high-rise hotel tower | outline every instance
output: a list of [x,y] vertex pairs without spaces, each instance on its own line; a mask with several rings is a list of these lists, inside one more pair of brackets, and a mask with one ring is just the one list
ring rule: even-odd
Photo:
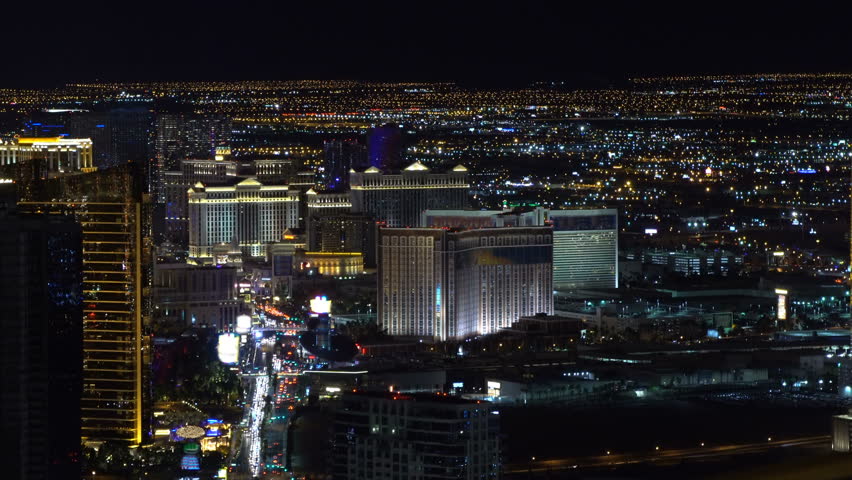
[[144,310],[143,294],[146,280],[145,242],[142,200],[137,193],[129,165],[103,171],[71,174],[42,182],[40,188],[22,188],[23,196],[18,205],[22,212],[71,215],[82,226],[82,286],[83,380],[81,404],[82,418],[82,440],[94,442],[112,440],[136,444],[141,443],[146,427],[143,412],[144,397],[143,376],[147,370],[145,344],[142,334]]
[[378,255],[379,299],[379,321],[391,335],[425,337],[441,340],[492,333],[509,326],[520,317],[540,313],[553,314],[552,286],[553,232],[549,226],[524,227],[488,228],[454,231],[437,228],[383,228],[379,230]]

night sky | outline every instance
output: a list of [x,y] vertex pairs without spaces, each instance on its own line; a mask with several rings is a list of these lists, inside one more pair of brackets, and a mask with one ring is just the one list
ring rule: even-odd
[[677,3],[588,1],[480,3],[476,7],[463,2],[327,2],[279,1],[272,7],[250,2],[174,2],[168,4],[145,2],[114,2],[95,7],[54,8],[33,3],[23,4],[20,15],[8,16],[16,9],[12,3],[4,5],[4,26],[0,31],[3,59],[1,86],[49,86],[71,81],[105,80],[280,79],[450,80],[473,84],[508,85],[538,80],[560,80],[593,86],[620,81],[629,76],[677,73],[715,73],[852,71],[848,10],[817,2],[796,3],[787,8],[780,1],[763,7],[741,6],[753,2],[683,2]]

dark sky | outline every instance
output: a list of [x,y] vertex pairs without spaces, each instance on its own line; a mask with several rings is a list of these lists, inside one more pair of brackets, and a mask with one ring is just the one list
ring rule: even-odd
[[[550,2],[433,2],[410,0],[397,2],[290,0],[263,3],[241,2],[115,2],[83,7],[53,8],[42,3],[10,1],[4,4],[4,25],[0,32],[2,86],[40,86],[80,80],[257,79],[327,78],[381,80],[449,80],[500,85],[539,80],[565,80],[571,82],[618,81],[628,76],[676,73],[728,73],[782,71],[852,71],[850,12],[822,2],[770,3],[758,7],[750,0],[735,2],[623,2],[555,0]],[[16,2],[22,7],[20,16],[10,17]]]

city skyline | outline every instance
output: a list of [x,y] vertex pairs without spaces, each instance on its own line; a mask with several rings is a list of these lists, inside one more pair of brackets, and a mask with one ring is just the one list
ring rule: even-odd
[[12,6],[0,38],[7,47],[0,87],[0,225],[0,322],[4,336],[0,350],[0,459],[13,479],[260,480],[466,479],[471,480],[799,478],[837,480],[852,470],[852,60],[842,54],[848,14],[838,7],[709,3],[409,4],[351,4],[121,4],[102,9],[72,6],[30,12]]

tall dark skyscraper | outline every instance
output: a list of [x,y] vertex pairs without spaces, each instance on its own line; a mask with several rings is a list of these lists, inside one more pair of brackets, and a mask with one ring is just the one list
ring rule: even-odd
[[107,113],[59,109],[51,111],[34,113],[30,116],[30,120],[26,125],[28,133],[36,137],[51,137],[64,136],[70,138],[88,138],[92,140],[93,154],[93,166],[104,167],[112,163],[113,154],[111,150],[112,141],[111,137],[112,131]]
[[69,109],[58,109],[32,114],[25,127],[32,136],[66,136],[72,138],[88,138],[92,140],[93,148],[93,163],[95,167],[104,168],[134,162],[146,161],[153,158],[152,151],[153,116],[148,105],[143,103],[108,107],[106,110],[88,111]]
[[0,327],[3,333],[0,345],[0,427],[4,446],[0,451],[5,476],[17,479],[80,478],[81,399],[83,359],[82,318],[82,227],[70,216],[19,213],[15,205],[13,184],[0,185],[0,265],[0,303],[5,311],[0,316]]
[[349,186],[349,174],[350,170],[362,171],[370,166],[367,156],[367,148],[363,145],[353,140],[331,140],[324,143],[324,157],[325,163],[324,182],[327,187],[332,189],[337,188],[345,188]]
[[370,131],[367,140],[369,165],[384,171],[395,171],[400,169],[402,164],[401,153],[402,155],[402,133],[398,126],[393,124],[386,124],[375,128]]
[[152,146],[153,114],[147,105],[135,105],[124,107],[117,107],[110,110],[108,115],[111,132],[111,144],[110,149],[111,153],[110,166],[121,165],[131,162],[137,162],[146,161],[153,157],[152,152]]
[[203,159],[212,158],[216,146],[220,144],[229,144],[232,139],[232,121],[227,116],[217,115],[179,114],[166,113],[156,115],[156,133],[155,144],[156,156],[164,170],[172,170],[177,169],[179,160],[189,158],[198,158]]

